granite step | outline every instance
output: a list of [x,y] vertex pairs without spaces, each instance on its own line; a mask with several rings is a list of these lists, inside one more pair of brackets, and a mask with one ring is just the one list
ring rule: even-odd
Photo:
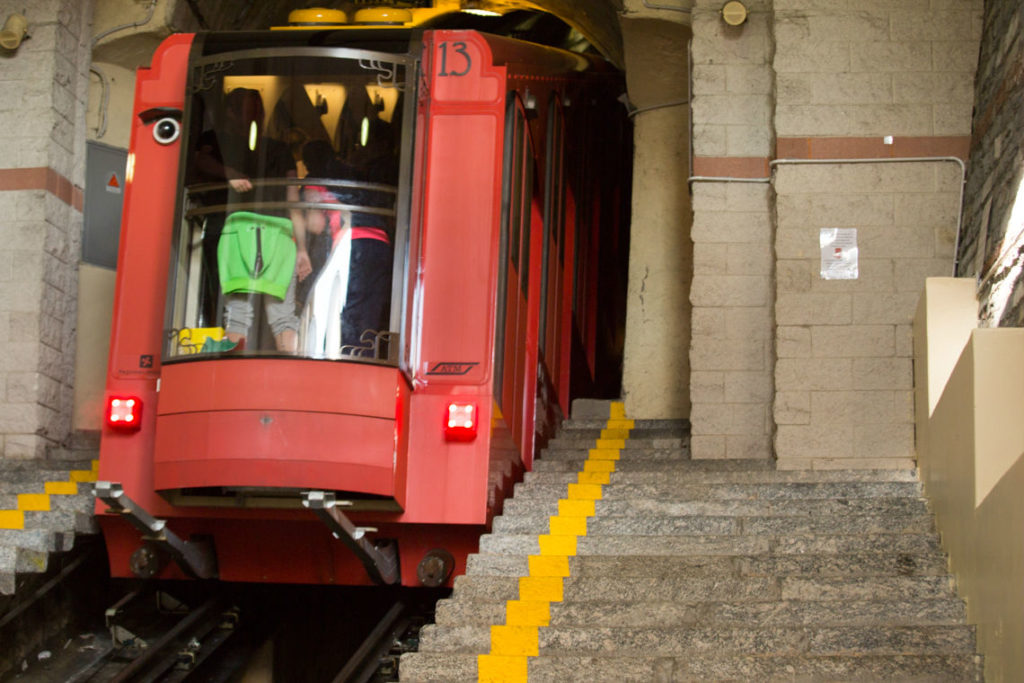
[[[646,656],[680,657],[706,655],[713,650],[716,657],[754,653],[765,655],[904,655],[913,654],[946,655],[954,653],[971,655],[975,647],[973,629],[967,626],[943,624],[904,626],[875,625],[857,626],[753,626],[612,627],[550,626],[539,629],[539,655]],[[431,624],[420,630],[420,647],[428,651],[470,654],[486,653],[490,647],[490,628],[473,625],[448,625]]]
[[[809,482],[747,484],[711,481],[696,485],[685,478],[674,484],[668,476],[656,483],[642,484],[617,483],[613,486],[604,486],[601,500],[668,500],[677,502],[688,501],[767,500],[781,501],[814,499],[818,500],[864,498],[922,497],[919,482],[874,482],[868,481],[826,484]],[[522,500],[557,500],[566,497],[570,481],[558,482],[533,480],[515,485],[513,497]]]
[[[633,603],[609,600],[584,603],[553,603],[550,609],[550,625],[567,626],[580,625],[614,627],[691,627],[699,625],[736,626],[807,626],[882,625],[896,623],[904,625],[939,625],[962,624],[965,617],[965,608],[962,603],[947,598],[911,600],[898,597],[894,599],[846,601],[839,609],[833,600],[787,600],[772,602],[668,602],[650,599]],[[434,623],[445,626],[471,625],[486,626],[504,623],[506,606],[502,603],[453,598],[439,603]]]
[[6,547],[45,552],[63,552],[71,549],[74,543],[75,531],[54,531],[50,529],[28,529],[20,530],[0,529],[0,547]]
[[[46,571],[51,553],[71,550],[78,534],[97,534],[98,528],[93,513],[92,483],[72,481],[72,471],[92,472],[94,452],[89,450],[69,449],[60,452],[60,457],[50,460],[0,461],[0,510],[5,511],[5,525],[19,528],[0,529],[0,595],[13,595],[17,587],[17,575]],[[72,485],[73,493],[47,493],[48,482]],[[30,494],[27,498],[18,499],[23,494]],[[49,509],[31,509],[38,506]]]
[[[753,469],[721,470],[703,471],[699,468],[671,463],[639,465],[635,467],[633,463],[615,463],[615,471],[610,473],[612,479],[609,483],[618,485],[646,485],[662,483],[672,486],[702,484],[756,484],[777,486],[781,487],[794,484],[817,485],[830,497],[857,497],[855,488],[849,495],[842,491],[828,491],[828,485],[837,488],[863,483],[884,484],[917,484],[916,473],[904,470],[864,470],[851,472]],[[564,484],[576,482],[581,467],[575,470],[551,471],[533,471],[525,473],[523,484]]]
[[[651,431],[666,430],[673,430],[683,433],[690,433],[690,421],[683,419],[634,419],[630,435],[642,435]],[[598,432],[607,427],[607,418],[601,419],[573,419],[563,420],[560,426],[560,433],[564,434],[588,430]]]
[[[780,656],[749,655],[707,658],[642,656],[638,657],[542,656],[528,659],[528,676],[531,683],[563,683],[584,677],[590,683],[704,682],[713,680],[752,681],[822,681],[845,680],[868,681],[948,681],[981,682],[978,657],[971,655],[882,655]],[[404,683],[422,683],[444,681],[450,683],[478,681],[477,656],[472,654],[428,653],[403,654],[400,665],[401,679]]]
[[[817,534],[840,530],[846,533],[927,533],[934,529],[932,516],[922,514],[899,515],[895,514],[825,515],[807,516],[757,516],[665,515],[627,515],[619,516],[602,514],[586,520],[587,537],[606,535],[672,536],[683,535],[742,535]],[[503,514],[494,520],[492,533],[547,533],[551,516],[542,512]]]
[[[791,576],[810,577],[897,576],[945,576],[948,570],[944,558],[933,553],[906,553],[880,551],[843,554],[804,554],[784,556],[752,555],[616,556],[576,556],[568,559],[570,575],[589,577],[609,576],[614,577],[709,576]],[[525,576],[528,572],[528,556],[515,554],[473,554],[467,560],[466,576]]]
[[[940,540],[933,534],[831,534],[771,538],[764,536],[737,535],[727,536],[682,536],[662,538],[655,536],[601,536],[580,538],[577,543],[577,555],[671,556],[695,554],[736,556],[741,555],[799,555],[829,553],[843,554],[867,552],[928,553],[941,553]],[[480,537],[479,553],[538,555],[540,546],[537,534],[486,534]]]
[[[676,463],[683,467],[698,467],[696,463],[705,463],[704,467],[708,469],[742,469],[735,463],[739,461],[721,460],[706,460],[694,461],[690,459],[689,449],[647,446],[641,447],[637,446],[629,449],[620,451],[620,456],[632,461],[668,461]],[[577,464],[582,468],[582,463],[590,457],[590,452],[593,447],[593,443],[576,448],[544,449],[534,464],[567,461]],[[766,459],[761,459],[767,468],[774,468],[774,463]],[[688,466],[682,463],[693,463]]]
[[[537,629],[539,656],[528,657],[529,681],[882,680],[937,680],[980,681],[982,668],[963,602],[958,598],[915,470],[776,470],[772,461],[694,461],[688,456],[686,423],[673,426],[679,447],[651,447],[641,429],[634,429],[575,546],[558,600],[550,603],[550,624]],[[541,539],[585,464],[604,420],[568,421],[515,491],[455,583],[451,598],[436,605],[435,623],[421,630],[420,652],[401,657],[401,681],[477,680],[477,655],[490,652],[493,626],[505,624],[506,602],[520,599],[521,578],[530,574],[530,556],[541,553]],[[608,408],[595,401],[595,413]]]
[[[667,434],[663,436],[655,436],[631,437],[618,449],[625,454],[635,450],[651,449],[674,450],[689,456],[689,438],[684,435],[673,436]],[[570,436],[560,436],[549,440],[545,446],[540,457],[544,457],[544,453],[565,450],[593,449],[598,446],[597,441],[601,434],[581,434]]]
[[47,483],[57,483],[61,485],[74,484],[78,494],[85,495],[91,495],[92,486],[91,482],[71,482],[65,477],[64,479],[50,478],[44,480],[24,481],[13,480],[9,481],[0,481],[0,497],[15,496],[21,494],[39,494],[46,493]]
[[[744,577],[684,576],[670,577],[606,577],[566,577],[562,583],[563,602],[603,602],[611,595],[624,602],[645,601],[653,595],[666,602],[719,602],[728,600],[758,602],[801,599],[829,600],[834,601],[877,599],[953,599],[951,580],[948,576],[868,576],[844,577],[750,576]],[[453,600],[482,601],[489,600],[504,601],[519,599],[519,584],[518,577],[462,575],[456,578]]]
[[[923,498],[896,497],[892,498],[868,498],[785,500],[749,500],[739,499],[718,501],[652,500],[595,500],[595,515],[599,517],[646,516],[687,516],[691,515],[761,517],[774,516],[793,517],[825,515],[837,515],[841,516],[870,514],[901,515],[930,514]],[[524,498],[511,498],[504,502],[503,515],[540,514],[550,516],[558,513],[558,500],[532,500]]]

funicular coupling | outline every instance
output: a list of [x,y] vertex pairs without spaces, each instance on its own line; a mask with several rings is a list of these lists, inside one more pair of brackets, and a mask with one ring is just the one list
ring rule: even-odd
[[348,501],[339,501],[333,492],[315,490],[302,493],[303,506],[311,510],[328,526],[335,538],[339,539],[359,558],[371,579],[378,584],[394,584],[399,581],[397,552],[394,544],[374,544],[365,536],[369,532],[375,532],[376,528],[355,526],[338,507],[352,504]]
[[120,482],[98,481],[94,484],[94,496],[106,504],[110,510],[123,516],[142,533],[146,544],[132,555],[133,572],[141,576],[153,576],[159,569],[159,560],[153,556],[152,545],[168,554],[183,571],[194,578],[206,579],[217,577],[216,558],[211,546],[207,544],[185,541],[168,529],[166,520],[155,518],[126,495]]

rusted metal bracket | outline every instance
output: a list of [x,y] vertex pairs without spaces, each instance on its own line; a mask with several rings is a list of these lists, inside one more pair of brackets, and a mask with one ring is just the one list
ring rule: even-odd
[[184,572],[193,577],[202,579],[215,578],[217,574],[216,558],[213,549],[209,545],[183,540],[167,528],[166,520],[155,518],[126,495],[120,482],[96,481],[93,489],[95,497],[104,502],[110,510],[123,516],[142,533],[144,540],[166,552]]
[[366,533],[377,531],[373,528],[355,526],[338,507],[351,503],[336,500],[334,492],[318,491],[302,492],[303,506],[311,510],[328,526],[335,538],[339,539],[359,558],[371,579],[379,584],[396,584],[399,580],[398,562],[396,549],[393,544],[374,544],[366,537]]

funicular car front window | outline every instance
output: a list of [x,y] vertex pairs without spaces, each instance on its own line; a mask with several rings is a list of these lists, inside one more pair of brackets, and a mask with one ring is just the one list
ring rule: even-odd
[[184,181],[180,224],[173,248],[165,360],[197,359],[219,355],[270,355],[394,362],[398,347],[392,292],[396,245],[405,64],[357,53],[350,57],[241,54],[210,57],[193,65],[186,114]]

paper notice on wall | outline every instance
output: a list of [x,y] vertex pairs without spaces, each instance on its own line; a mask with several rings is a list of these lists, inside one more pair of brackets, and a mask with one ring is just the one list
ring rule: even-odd
[[853,228],[821,228],[819,237],[821,254],[821,263],[820,274],[822,279],[858,279],[858,261],[857,230]]

